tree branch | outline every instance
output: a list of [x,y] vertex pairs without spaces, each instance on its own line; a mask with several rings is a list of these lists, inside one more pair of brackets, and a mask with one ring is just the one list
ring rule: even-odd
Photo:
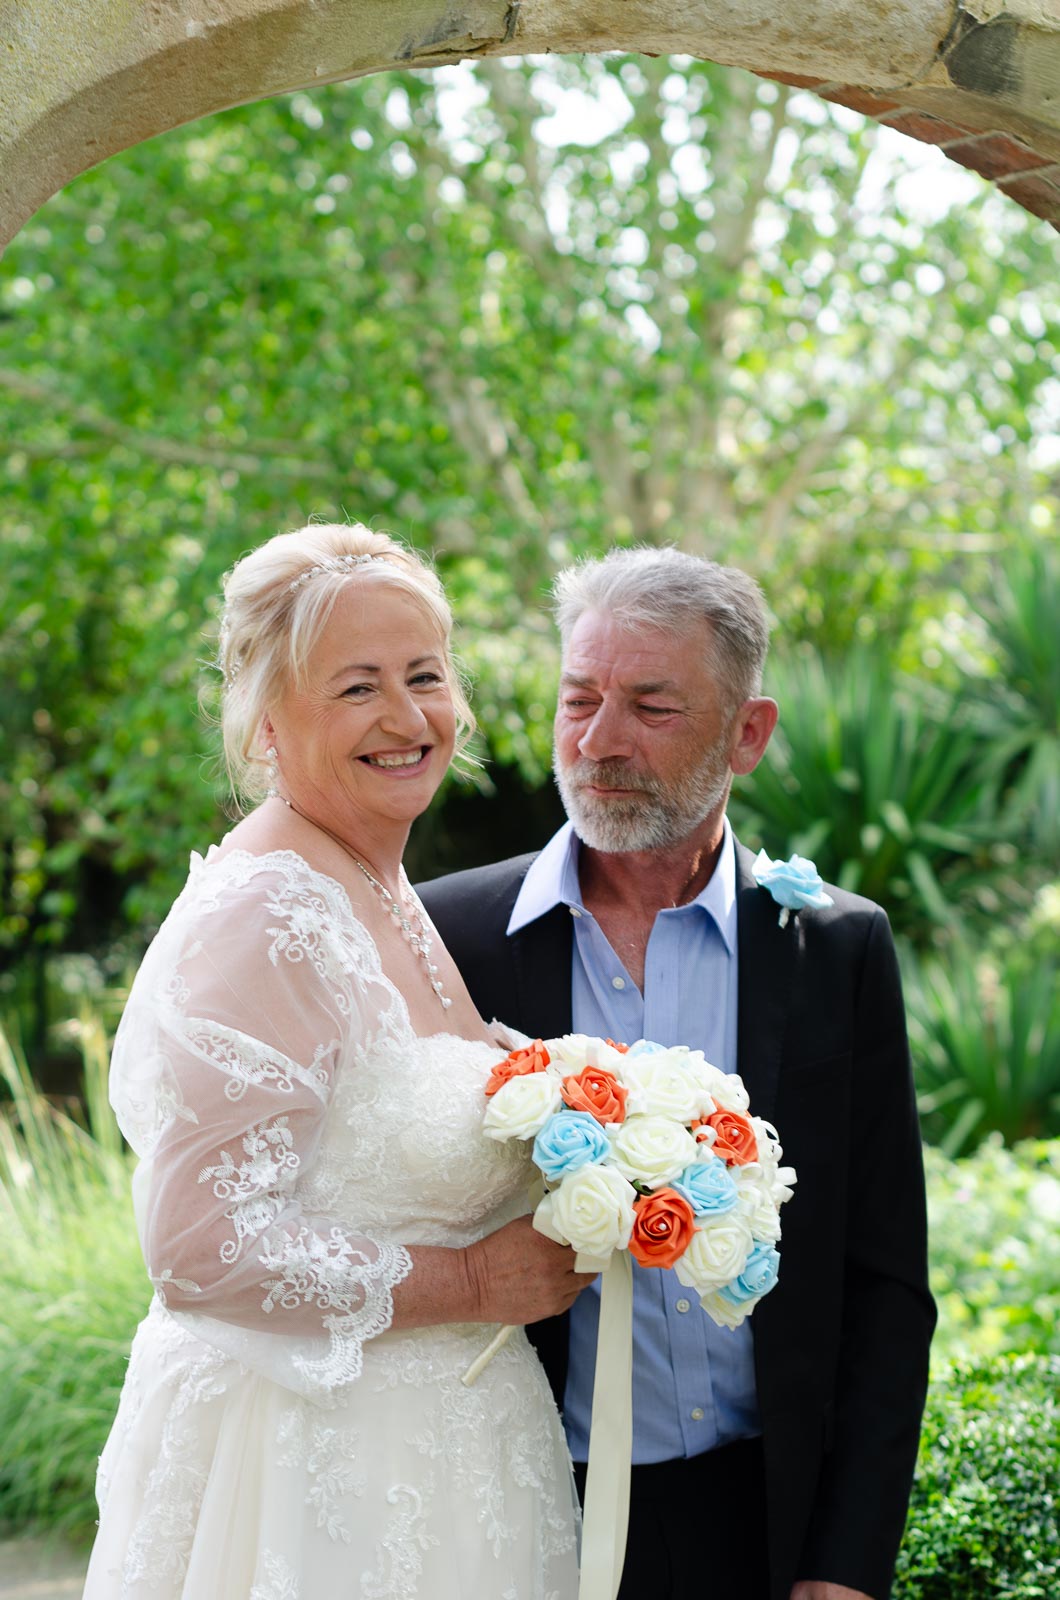
[[[337,475],[336,468],[326,462],[268,454],[268,450],[283,449],[282,445],[263,446],[263,451],[234,451],[218,446],[193,444],[127,426],[92,408],[73,403],[54,386],[10,369],[0,368],[0,388],[59,413],[72,426],[86,429],[100,438],[109,440],[137,454],[171,464],[193,465],[245,474],[269,472],[291,477],[306,477],[333,483]],[[77,443],[55,446],[54,455],[85,453]],[[43,453],[40,447],[27,441],[16,446],[34,454]]]

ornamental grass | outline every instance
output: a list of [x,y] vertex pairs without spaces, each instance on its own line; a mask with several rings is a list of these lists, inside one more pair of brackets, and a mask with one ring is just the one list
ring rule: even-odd
[[56,1107],[34,1087],[21,1051],[0,1030],[0,1082],[11,1099],[0,1107],[0,1299],[0,1440],[0,1526],[5,1532],[50,1529],[75,1539],[90,1539],[95,1523],[94,1480],[97,1459],[115,1414],[133,1332],[151,1296],[135,1232],[130,1193],[131,1161],[106,1101],[107,1046],[102,1024],[86,1012],[77,1026],[84,1067],[84,1116]]

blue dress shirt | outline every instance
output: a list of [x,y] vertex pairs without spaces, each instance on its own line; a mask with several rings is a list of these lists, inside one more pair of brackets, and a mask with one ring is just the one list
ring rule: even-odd
[[[582,900],[578,874],[578,839],[567,822],[531,866],[512,911],[507,932],[513,934],[560,903],[567,906],[574,921],[572,972],[573,1031],[632,1043],[643,1037],[666,1046],[680,1044],[702,1050],[708,1060],[727,1073],[736,1071],[737,953],[735,848],[727,819],[721,853],[711,880],[693,902],[658,912],[647,946],[643,996]],[[750,1321],[737,1330],[719,1329],[699,1307],[696,1293],[683,1287],[672,1270],[644,1269],[633,1262],[633,1462],[646,1463],[687,1457],[760,1432]],[[573,1459],[587,1460],[599,1308],[599,1281],[579,1296],[570,1315],[570,1371],[564,1401],[564,1418]]]

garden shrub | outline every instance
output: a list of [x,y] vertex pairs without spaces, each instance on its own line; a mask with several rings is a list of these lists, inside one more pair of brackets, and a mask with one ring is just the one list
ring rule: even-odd
[[1060,1584],[1060,1357],[1024,1355],[957,1367],[931,1384],[908,1523],[899,1558],[892,1600],[1057,1600]]
[[940,1313],[933,1349],[936,1367],[957,1358],[978,1359],[1008,1352],[1060,1353],[1060,1140],[1024,1142],[1010,1150],[994,1135],[972,1156],[953,1161],[932,1146],[925,1149],[929,1207],[931,1282]]

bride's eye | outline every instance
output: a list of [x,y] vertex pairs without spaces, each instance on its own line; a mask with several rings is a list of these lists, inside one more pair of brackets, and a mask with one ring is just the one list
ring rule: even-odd
[[432,671],[427,671],[417,674],[409,681],[413,686],[422,687],[434,687],[442,684],[444,680],[440,674]]

